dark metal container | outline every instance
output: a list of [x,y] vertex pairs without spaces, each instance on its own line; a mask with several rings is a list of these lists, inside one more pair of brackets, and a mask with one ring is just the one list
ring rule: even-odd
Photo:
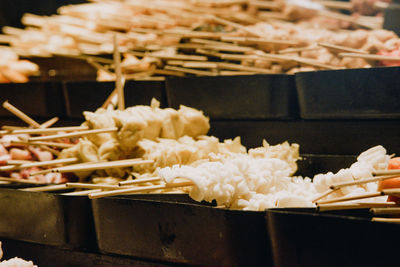
[[[103,82],[85,81],[83,82],[66,82],[64,86],[64,93],[66,101],[67,115],[71,118],[83,118],[82,111],[94,111],[102,105],[115,88],[115,82]],[[136,105],[149,105],[153,97],[160,101],[162,107],[166,107],[165,88],[165,81],[144,81],[127,81],[124,88],[125,96],[125,106],[128,107]]]
[[296,84],[298,93],[301,118],[306,119],[400,119],[400,67],[383,67],[379,68],[371,68],[305,72],[296,73]]
[[202,77],[179,77],[167,79],[166,84],[168,103],[172,108],[178,108],[181,104],[202,110],[213,119],[289,119],[298,117],[298,105],[294,79],[294,75],[278,75],[263,74],[259,75]]
[[140,258],[202,266],[272,266],[269,244],[265,225],[264,212],[247,212],[222,209],[196,204],[185,195],[170,195],[129,196],[114,198],[95,199],[92,203],[98,244],[101,252],[107,253],[131,256]]
[[[48,117],[50,114],[54,116],[61,116],[65,115],[65,108],[62,88],[62,84],[58,82],[31,82],[27,83],[8,83],[0,84],[0,104],[7,100],[19,109],[30,116],[37,117]],[[0,108],[0,116],[15,116],[3,108]]]
[[87,197],[71,196],[67,196],[49,193],[42,193],[0,188],[0,237],[32,242],[47,245],[52,245],[73,248],[83,248],[87,249],[96,247],[95,234],[91,209],[90,201]]
[[270,238],[275,267],[296,267],[305,266],[309,267],[332,266],[389,266],[398,260],[398,240],[400,236],[400,225],[377,222],[371,222],[368,209],[361,210],[341,211],[319,213],[314,209],[269,209],[266,216],[267,226]]

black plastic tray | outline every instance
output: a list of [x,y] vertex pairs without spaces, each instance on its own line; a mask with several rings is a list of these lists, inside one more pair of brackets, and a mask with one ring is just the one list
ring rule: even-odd
[[[62,84],[58,82],[31,82],[27,83],[10,83],[0,84],[0,104],[7,100],[19,109],[30,116],[44,117],[48,117],[50,113],[52,116],[61,116],[65,115],[65,108],[62,88]],[[13,116],[10,112],[3,108],[0,108],[0,116]]]
[[261,74],[257,75],[202,77],[185,77],[167,78],[166,83],[168,105],[174,108],[178,108],[181,104],[203,110],[209,116],[213,119],[289,119],[298,117],[298,105],[294,77],[293,75],[278,75]]
[[[115,82],[109,82],[80,81],[82,82],[66,82],[64,85],[64,95],[66,100],[67,114],[70,118],[83,118],[82,111],[94,111],[100,107],[115,88]],[[160,101],[162,107],[166,107],[165,86],[165,81],[127,81],[124,88],[125,96],[125,106],[128,107],[136,105],[149,105],[153,97]]]
[[383,28],[389,30],[394,31],[395,33],[399,35],[400,33],[400,4],[398,4],[399,1],[392,1],[398,3],[396,4],[390,4],[384,11],[384,21]]
[[400,67],[382,67],[380,68],[335,70],[329,71],[301,72],[296,75],[296,85],[298,93],[301,118],[306,119],[400,119]]
[[367,209],[353,211],[339,211],[323,213],[318,213],[313,209],[272,209],[267,211],[267,226],[271,240],[271,244],[275,267],[296,267],[305,266],[309,267],[332,266],[389,266],[393,263],[398,261],[398,241],[400,237],[400,225],[370,221],[370,215]]
[[57,82],[72,80],[70,81],[92,80],[96,80],[97,74],[97,70],[83,59],[67,57],[59,56],[53,56],[51,57],[32,57],[26,58],[29,60],[39,65],[40,75],[30,77],[30,81],[59,81]]
[[96,248],[96,243],[92,212],[91,211],[90,201],[87,197],[73,196],[66,196],[49,193],[28,192],[14,189],[6,189],[0,188],[0,237],[32,242],[47,245],[53,245],[71,248]]
[[178,263],[202,266],[272,266],[272,261],[265,225],[264,212],[248,212],[219,209],[195,204],[185,195],[169,195],[155,195],[97,199],[93,200],[92,204],[98,244],[101,252]]

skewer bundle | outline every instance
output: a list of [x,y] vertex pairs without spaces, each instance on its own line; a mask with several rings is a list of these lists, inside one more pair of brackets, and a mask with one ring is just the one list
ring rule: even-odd
[[[112,63],[95,55],[109,54],[113,53],[114,36],[118,41],[118,51],[125,55],[120,68],[126,79],[141,79],[156,76],[176,76],[195,75],[204,76],[264,73],[293,73],[304,70],[334,69],[375,66],[376,59],[361,57],[357,53],[375,55],[378,49],[387,52],[395,50],[396,36],[387,36],[381,31],[369,31],[345,34],[337,29],[330,31],[326,29],[318,30],[310,26],[317,22],[323,29],[327,23],[326,17],[367,28],[378,29],[381,20],[362,17],[354,17],[323,9],[328,8],[350,10],[350,5],[331,1],[317,1],[305,7],[293,1],[257,1],[253,0],[239,1],[173,1],[157,0],[147,1],[135,0],[133,1],[95,1],[85,4],[64,6],[59,9],[59,14],[51,16],[39,16],[26,13],[22,19],[27,28],[23,30],[10,27],[4,27],[3,41],[10,44],[18,54],[28,56],[65,56],[85,59],[98,70],[98,80],[114,80],[117,70]],[[356,53],[357,60],[353,60],[349,55],[340,54],[336,52]],[[283,54],[284,49],[286,57],[277,60],[276,54]],[[358,43],[342,41],[360,39]],[[304,51],[309,49],[314,46],[314,51]],[[321,36],[317,41],[314,36]],[[207,63],[202,65],[196,61]],[[263,53],[273,56],[266,57]]]

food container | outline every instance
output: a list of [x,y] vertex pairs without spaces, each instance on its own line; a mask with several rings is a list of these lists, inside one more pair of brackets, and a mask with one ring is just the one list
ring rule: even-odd
[[181,104],[202,110],[213,119],[289,119],[298,117],[298,109],[297,98],[294,79],[294,75],[264,74],[259,75],[225,76],[189,77],[184,77],[168,78],[166,84],[168,103],[172,108],[178,108]]
[[400,33],[400,6],[399,1],[393,1],[394,3],[389,5],[384,11],[384,19],[383,28],[389,30],[394,31],[398,36]]
[[[62,84],[59,82],[30,82],[28,83],[6,83],[0,84],[0,104],[7,100],[13,105],[15,106],[26,114],[33,117],[48,117],[50,114],[54,116],[65,116],[65,108],[62,88]],[[0,108],[0,116],[14,117],[14,115],[4,108]]]
[[29,78],[32,81],[64,81],[68,80],[72,81],[85,80],[96,80],[97,74],[97,70],[91,65],[87,62],[85,58],[82,59],[78,58],[63,56],[53,56],[51,57],[30,57],[26,59],[29,60],[39,65],[40,73],[38,76],[33,76]]
[[220,209],[208,206],[196,204],[185,195],[163,194],[165,195],[130,196],[94,199],[92,203],[98,244],[101,252],[136,257],[146,259],[201,266],[272,266],[268,237],[265,226],[264,212],[249,212]]
[[307,120],[281,121],[277,120],[253,121],[247,120],[233,121],[211,121],[211,126],[209,134],[216,136],[222,140],[240,136],[243,145],[248,148],[261,147],[263,138],[267,140],[269,144],[273,145],[281,143],[285,141],[300,144],[300,154],[307,154],[351,155],[358,155],[359,153],[379,144],[388,149],[388,153],[391,154],[400,151],[400,144],[399,140],[400,132],[400,124],[398,120]]
[[306,119],[400,119],[400,67],[380,67],[376,68],[353,69],[305,72],[296,73],[296,84],[298,93],[301,118]]
[[314,209],[269,209],[266,216],[267,228],[269,233],[275,267],[284,267],[288,266],[295,267],[305,266],[309,267],[320,266],[364,266],[389,266],[398,260],[398,240],[400,236],[400,225],[378,222],[371,222],[368,209],[361,210],[341,211],[319,213]]
[[[64,94],[66,102],[67,114],[70,118],[83,118],[82,111],[94,111],[102,106],[102,105],[115,88],[115,82],[105,82],[83,81],[81,82],[66,82],[64,86]],[[149,105],[153,97],[160,101],[162,107],[166,107],[165,92],[165,81],[144,81],[126,81],[124,89],[125,95],[125,106],[128,107],[136,105]]]
[[90,201],[87,197],[73,196],[66,196],[52,193],[30,192],[13,189],[0,188],[0,237],[31,242],[46,245],[52,245],[70,248],[83,248],[87,249],[96,247],[95,234],[91,209]]

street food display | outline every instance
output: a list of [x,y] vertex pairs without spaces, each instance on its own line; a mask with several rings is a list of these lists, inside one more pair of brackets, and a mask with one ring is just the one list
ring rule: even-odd
[[59,15],[41,16],[26,13],[21,20],[26,26],[25,30],[4,26],[1,41],[10,45],[14,51],[20,55],[30,57],[44,57],[59,56],[80,58],[90,63],[98,72],[98,81],[116,80],[113,62],[100,56],[113,53],[113,40],[117,38],[118,50],[123,53],[122,70],[126,79],[141,79],[153,76],[175,76],[196,75],[201,76],[286,73],[291,74],[302,71],[350,68],[363,68],[398,65],[399,38],[395,33],[382,29],[382,18],[378,16],[369,16],[347,15],[337,12],[337,8],[365,13],[366,6],[372,5],[367,1],[348,3],[325,1],[260,1],[256,0],[240,1],[186,1],[182,0],[170,1],[158,0],[146,1],[137,0],[133,1],[97,1],[90,3],[62,6],[58,11]]

